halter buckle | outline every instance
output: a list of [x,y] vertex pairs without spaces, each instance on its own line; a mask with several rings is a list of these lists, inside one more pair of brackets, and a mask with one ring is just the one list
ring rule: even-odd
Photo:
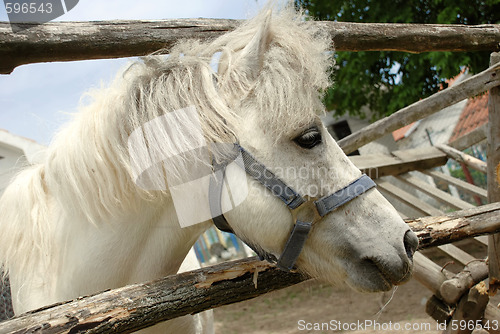
[[317,198],[306,196],[304,197],[306,201],[296,208],[291,210],[291,214],[294,222],[300,221],[305,222],[309,222],[313,224],[320,220],[322,218],[316,206],[315,201]]

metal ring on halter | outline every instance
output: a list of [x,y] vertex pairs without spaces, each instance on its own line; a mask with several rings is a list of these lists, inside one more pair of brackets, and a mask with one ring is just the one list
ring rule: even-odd
[[306,201],[296,208],[290,210],[291,212],[292,218],[295,223],[297,221],[310,222],[312,226],[313,224],[322,219],[322,217],[319,212],[317,206],[315,202],[317,198],[306,196],[303,197]]

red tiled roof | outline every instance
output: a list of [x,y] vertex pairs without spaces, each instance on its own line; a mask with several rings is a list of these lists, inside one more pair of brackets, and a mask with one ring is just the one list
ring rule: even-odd
[[[445,82],[449,85],[446,87],[451,87],[455,84],[458,79],[462,77],[462,75],[463,75],[467,72],[467,68],[465,67],[463,68],[462,68],[459,74],[452,78],[446,79]],[[442,85],[441,86],[440,90],[443,90],[444,88]]]
[[488,122],[488,106],[487,108],[489,94],[487,93],[479,97],[469,99],[463,111],[462,112],[453,132],[449,140],[451,142],[465,135],[480,126]]
[[410,130],[415,123],[415,122],[412,123],[407,125],[392,132],[392,135],[395,141],[396,141],[400,140],[404,138],[406,133]]
[[[407,133],[413,126],[415,122],[412,123],[392,132],[392,135],[395,141],[397,141],[403,139]],[[448,87],[452,87],[459,78],[466,73],[467,69],[467,68],[464,67],[460,72],[459,74],[452,78],[444,80],[448,85]],[[441,86],[440,90],[443,90],[444,88],[445,87]]]

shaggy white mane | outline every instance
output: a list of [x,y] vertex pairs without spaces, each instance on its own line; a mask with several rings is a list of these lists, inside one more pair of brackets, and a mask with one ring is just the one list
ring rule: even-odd
[[[230,143],[238,141],[238,124],[245,121],[244,109],[251,108],[261,111],[262,119],[274,126],[274,136],[278,138],[283,135],[283,122],[296,127],[310,120],[312,116],[324,110],[317,97],[330,85],[328,71],[332,61],[326,51],[330,46],[330,40],[321,31],[290,9],[272,14],[269,42],[259,75],[254,77],[234,66],[239,52],[247,45],[266,17],[266,12],[244,23],[237,29],[211,42],[185,41],[178,44],[167,57],[151,56],[131,65],[120,74],[108,88],[97,89],[89,93],[92,99],[55,138],[43,163],[27,168],[17,176],[0,201],[0,261],[6,268],[21,271],[34,263],[48,259],[55,250],[53,241],[58,232],[57,225],[67,216],[78,216],[95,225],[122,220],[129,212],[138,210],[145,205],[153,205],[168,198],[166,191],[147,191],[136,186],[131,177],[131,163],[127,147],[128,137],[137,127],[166,113],[191,106],[196,107],[206,141]],[[222,52],[219,72],[215,73],[209,63],[216,52]],[[159,132],[157,138],[167,140],[168,135]],[[147,145],[162,145],[162,140]],[[174,169],[165,173],[175,173]]]

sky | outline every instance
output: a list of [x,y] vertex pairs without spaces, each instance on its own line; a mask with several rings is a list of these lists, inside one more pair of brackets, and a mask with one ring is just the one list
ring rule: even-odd
[[[41,144],[48,145],[57,129],[71,118],[71,114],[76,113],[81,96],[90,89],[109,83],[119,70],[129,63],[128,59],[43,63],[18,66],[10,75],[0,75],[0,128],[17,135],[32,139]],[[210,18],[246,19],[254,15],[263,7],[266,1],[262,0],[146,0],[139,1],[122,0],[79,0],[78,4],[70,11],[54,21],[85,21],[125,19]],[[0,21],[9,21],[5,8],[0,2]]]

